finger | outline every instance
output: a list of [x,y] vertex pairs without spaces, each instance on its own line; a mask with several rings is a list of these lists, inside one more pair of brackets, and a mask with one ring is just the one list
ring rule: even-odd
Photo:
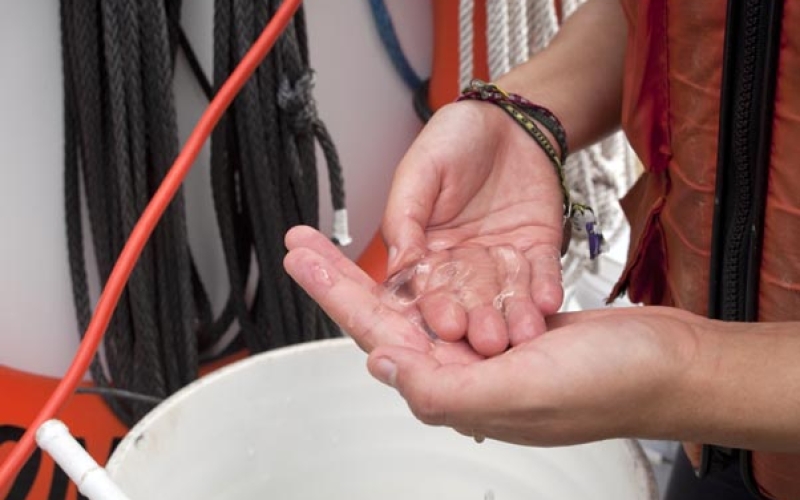
[[431,253],[418,263],[418,307],[427,324],[437,337],[443,340],[453,342],[460,340],[466,335],[467,327],[467,315],[459,301],[458,287],[466,272],[464,268],[464,263],[453,259],[452,253],[447,250]]
[[308,248],[299,247],[290,251],[284,259],[284,266],[290,275],[358,344],[361,348],[368,352],[380,345],[400,345],[424,351],[430,350],[430,342],[426,334],[415,326],[409,319],[384,304],[376,294],[375,287],[369,287],[349,277],[355,272],[356,265],[348,260],[339,261],[338,267],[334,265],[327,259]]
[[506,322],[501,312],[496,309],[493,305],[483,305],[468,310],[467,314],[468,318],[468,326],[467,337],[471,346],[481,355],[489,357],[495,356],[503,352],[508,348],[509,340]]
[[433,344],[431,352],[432,356],[442,364],[468,364],[485,359],[485,357],[477,353],[466,340],[454,342],[449,342],[440,340],[436,340]]
[[547,329],[545,319],[539,310],[530,299],[520,299],[512,298],[506,301],[505,310],[505,315],[508,326],[509,345],[516,346],[522,344],[531,340],[544,333]]
[[[389,348],[375,351],[369,356],[367,366],[370,373],[376,378],[385,384],[397,389],[400,394],[407,402],[413,414],[423,422],[432,425],[444,425],[457,426],[457,422],[450,420],[444,411],[445,405],[443,389],[446,385],[438,378],[444,374],[444,366],[435,358],[429,354],[423,354],[413,350],[405,349]],[[449,365],[457,370],[460,369],[460,365]],[[430,384],[426,383],[425,379],[431,380]],[[447,377],[449,381],[453,377]]]
[[496,263],[490,252],[481,248],[460,248],[451,251],[454,261],[460,263],[456,279],[451,280],[451,289],[458,294],[460,304],[466,312],[467,320],[467,337],[470,344],[480,355],[493,356],[502,352],[508,347],[508,333],[504,316],[495,306],[495,300],[501,292],[498,280]]
[[525,253],[531,267],[531,280],[532,300],[544,316],[557,312],[561,306],[563,299],[562,269],[559,249],[551,245],[540,245],[532,248]]
[[426,356],[406,349],[378,348],[368,358],[368,369],[372,375],[386,384],[395,387],[418,419],[430,425],[447,426],[479,443],[488,438],[514,443],[533,445],[539,444],[554,445],[566,438],[554,435],[551,429],[533,435],[529,432],[521,432],[519,421],[507,417],[519,411],[515,403],[523,399],[507,390],[514,385],[513,374],[494,366],[501,358],[470,364],[449,365],[430,355]]
[[505,246],[498,246],[491,249],[502,284],[502,289],[495,301],[495,307],[503,312],[507,325],[509,342],[511,346],[519,345],[545,332],[546,327],[543,316],[531,298],[531,273],[530,264],[526,258],[513,247]]
[[423,148],[418,145],[411,147],[398,166],[394,176],[383,219],[381,229],[389,253],[388,274],[393,274],[422,257],[426,250],[426,241],[425,230],[429,224],[434,205],[439,195],[441,180],[437,169],[430,165],[430,159],[419,151]]
[[440,339],[450,342],[458,341],[464,338],[467,332],[468,321],[467,314],[458,302],[458,297],[448,290],[440,290],[420,297],[418,305],[423,317],[430,328]]
[[362,284],[368,287],[374,286],[374,281],[359,267],[353,264],[330,239],[312,227],[306,226],[295,226],[287,232],[284,239],[287,249],[291,250],[299,248],[306,248],[310,249],[323,258],[329,261],[332,265],[357,283]]
[[467,364],[444,364],[431,353],[424,353],[406,348],[382,347],[369,354],[368,365],[369,372],[380,381],[397,389],[406,401],[417,418],[431,425],[444,425],[468,429],[478,422],[486,423],[496,410],[502,412],[512,408],[520,396],[511,393],[522,367],[517,366],[516,356],[505,356]]

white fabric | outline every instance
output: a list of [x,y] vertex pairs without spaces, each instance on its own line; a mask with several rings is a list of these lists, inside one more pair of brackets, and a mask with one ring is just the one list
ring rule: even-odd
[[487,37],[487,47],[488,63],[490,79],[494,80],[506,73],[511,69],[509,54],[510,50],[510,44],[509,33],[510,29],[508,5],[506,0],[486,1]]
[[507,0],[508,4],[509,30],[508,34],[509,40],[509,69],[522,63],[528,60],[530,55],[530,47],[528,41],[530,33],[528,27],[528,13],[527,0]]
[[554,1],[548,0],[526,0],[529,52],[531,55],[537,53],[545,47],[557,32],[558,26],[558,19]]
[[474,25],[473,21],[474,11],[474,0],[459,0],[459,90],[467,87],[473,78],[473,53]]

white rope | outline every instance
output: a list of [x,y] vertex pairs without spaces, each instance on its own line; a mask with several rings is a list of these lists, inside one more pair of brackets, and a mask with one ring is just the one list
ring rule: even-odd
[[565,19],[572,15],[578,7],[583,4],[587,0],[561,0],[562,10],[563,15],[564,19]]
[[529,32],[527,20],[527,0],[508,0],[509,42],[509,69],[518,65],[528,60],[530,55],[530,49],[528,41],[529,37]]
[[506,0],[486,1],[487,37],[487,49],[489,73],[489,79],[494,80],[511,70],[509,53],[510,49],[509,24],[509,10]]
[[459,89],[466,88],[474,77],[473,63],[473,49],[474,41],[473,30],[474,0],[459,0]]
[[531,55],[537,53],[547,46],[549,42],[556,34],[558,27],[558,20],[554,0],[527,0],[526,5],[527,16],[526,23],[528,26],[528,42]]

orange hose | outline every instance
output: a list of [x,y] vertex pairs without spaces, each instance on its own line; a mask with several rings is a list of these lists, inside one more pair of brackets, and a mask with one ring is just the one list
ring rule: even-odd
[[200,119],[174,163],[133,229],[111,273],[98,302],[97,307],[72,363],[54,392],[0,468],[0,492],[6,491],[35,449],[35,433],[44,422],[56,416],[74,392],[87,370],[97,350],[128,279],[150,235],[190,169],[201,148],[224,113],[244,84],[267,54],[293,17],[303,0],[285,0],[261,34],[213,99]]

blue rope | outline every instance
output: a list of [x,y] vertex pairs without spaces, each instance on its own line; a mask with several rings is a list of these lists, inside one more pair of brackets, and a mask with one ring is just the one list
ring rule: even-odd
[[372,12],[374,21],[379,33],[382,42],[395,68],[409,88],[416,90],[423,82],[411,66],[404,54],[400,44],[389,13],[384,0],[370,0],[370,5]]

